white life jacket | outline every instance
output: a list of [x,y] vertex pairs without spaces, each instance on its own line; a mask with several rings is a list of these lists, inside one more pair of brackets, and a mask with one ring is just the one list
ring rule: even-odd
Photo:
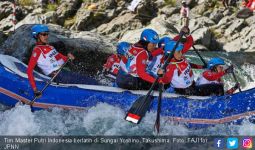
[[50,46],[48,46],[52,49],[47,53],[44,53],[44,52],[40,46],[37,46],[37,48],[41,50],[41,53],[37,61],[38,66],[42,71],[45,75],[49,75],[50,74],[54,71],[58,70],[64,63],[64,60],[62,59],[57,60],[56,57],[59,54],[54,47]]
[[196,83],[197,86],[207,84],[223,84],[221,82],[217,80],[211,81],[207,80],[202,74],[197,78]]
[[153,57],[153,59],[149,61],[147,69],[146,69],[149,74],[155,77],[157,77],[157,73],[158,71],[161,67],[161,60],[163,56],[164,55],[159,55],[155,57]]
[[[171,83],[172,87],[177,88],[186,88],[192,85],[193,81],[194,81],[194,77],[193,73],[189,73],[192,72],[190,64],[188,63],[186,59],[180,62],[172,62],[170,63],[176,65],[176,67],[177,69],[175,69],[173,75]],[[186,63],[188,64],[186,68],[183,70],[182,71],[179,69],[178,68],[178,64],[180,64],[181,63]],[[178,75],[178,70],[182,72]]]

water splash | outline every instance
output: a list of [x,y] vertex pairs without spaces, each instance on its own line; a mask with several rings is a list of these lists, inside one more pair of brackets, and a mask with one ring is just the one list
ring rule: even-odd
[[[100,103],[86,111],[73,110],[69,111],[55,108],[50,111],[44,110],[38,111],[32,114],[29,106],[25,106],[19,105],[9,110],[0,113],[0,122],[1,120],[0,131],[0,135],[93,135],[118,135],[116,136],[125,135],[135,135],[139,136],[144,135],[157,135],[154,129],[154,124],[156,116],[156,112],[148,112],[142,122],[138,125],[130,123],[124,120],[125,112],[121,109],[104,103]],[[174,124],[166,120],[166,118],[162,118],[161,121],[160,135],[199,135],[255,135],[254,129],[255,125],[249,122],[248,120],[244,121],[242,125],[226,125],[222,124],[207,128],[197,129],[188,128],[183,125]]]

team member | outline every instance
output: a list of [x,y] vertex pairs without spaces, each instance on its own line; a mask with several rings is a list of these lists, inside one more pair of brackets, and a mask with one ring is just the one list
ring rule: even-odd
[[146,29],[141,33],[140,40],[136,43],[135,43],[127,53],[126,58],[122,59],[120,63],[120,68],[119,72],[117,76],[116,82],[119,87],[127,89],[134,90],[149,89],[151,85],[155,80],[155,78],[146,71],[148,62],[149,61],[150,53],[155,49],[159,39],[157,32],[151,29]]
[[120,61],[122,57],[125,57],[126,52],[131,48],[131,44],[127,42],[120,42],[117,46],[117,54],[114,54],[109,57],[108,58],[106,62],[103,66],[103,72],[105,75],[106,76],[115,80],[119,70],[120,66]]
[[[167,85],[169,82],[174,89],[176,93],[184,95],[195,95],[196,93],[194,78],[193,72],[191,68],[199,69],[203,69],[205,67],[204,66],[191,63],[189,63],[187,59],[183,56],[189,49],[192,45],[193,43],[193,39],[191,35],[187,35],[187,39],[185,43],[183,44],[179,43],[176,49],[172,59],[170,60],[169,64],[166,69],[166,71],[163,77],[159,79],[161,83],[162,82]],[[172,52],[175,45],[176,45],[176,41],[173,40],[165,44],[164,49],[164,53],[165,57],[169,57],[167,56]],[[189,32],[188,28],[184,27],[185,28],[182,28],[181,32],[184,32],[186,34],[190,33]],[[158,73],[163,75],[163,70],[160,69]],[[179,35],[178,38],[180,38]]]
[[[224,66],[225,64],[225,63],[223,59],[216,57],[214,58],[212,58],[208,63],[208,70],[204,71],[199,77],[196,82],[197,89],[198,91],[198,95],[204,96],[215,95],[224,95],[224,84],[221,78],[226,74],[228,73],[232,73],[233,71],[233,66],[231,66],[224,70],[223,64]],[[225,92],[228,94],[233,94],[233,92],[239,88],[239,84],[236,84],[235,86],[227,91]]]
[[[74,59],[74,56],[70,53],[69,52],[67,56],[65,56],[60,53],[52,46],[48,45],[49,28],[45,25],[40,24],[38,25],[34,25],[32,28],[32,36],[36,41],[36,45],[33,50],[32,54],[29,61],[27,72],[29,81],[31,85],[34,92],[35,96],[39,97],[42,93],[37,89],[35,81],[33,74],[33,71],[36,65],[40,68],[43,73],[44,74],[48,76],[53,77],[63,64],[69,59]],[[97,84],[97,82],[93,79],[70,72],[69,72],[62,70],[55,79],[56,82],[64,83],[68,83],[93,84]]]

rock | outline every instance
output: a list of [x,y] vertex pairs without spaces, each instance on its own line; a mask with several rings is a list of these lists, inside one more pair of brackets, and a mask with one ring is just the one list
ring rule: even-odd
[[[247,49],[244,51],[249,52],[255,52],[255,32],[254,27],[255,29],[255,25],[254,23],[251,27],[250,25],[250,32],[248,34],[244,35],[242,36],[244,36],[244,40],[242,40],[243,42],[243,47]],[[244,46],[247,45],[246,47]]]
[[195,43],[204,45],[205,47],[210,48],[211,46],[212,37],[212,33],[210,32],[209,28],[205,27],[201,28],[200,28],[194,31],[193,31],[192,35],[195,41]]
[[223,49],[227,51],[228,52],[234,52],[241,51],[241,46],[242,44],[240,40],[239,39],[235,39],[237,40],[234,40],[225,44],[223,47]]
[[157,7],[157,8],[161,8],[165,5],[165,1],[163,0],[156,0],[155,3]]
[[165,15],[161,15],[157,17],[152,20],[151,21],[150,25],[148,26],[147,27],[147,28],[151,28],[156,30],[159,35],[167,35],[172,37],[179,33],[179,30],[175,27],[178,27],[174,24],[170,23],[167,21],[166,22],[166,17]]
[[[231,22],[234,18],[227,16],[224,17],[218,22],[217,27],[224,28],[221,26],[228,27],[231,23]],[[225,29],[226,29],[226,28],[225,27]]]
[[192,9],[190,10],[190,14],[193,14],[202,15],[202,17],[207,10],[207,7],[209,7],[205,4],[207,3],[203,3],[201,4],[196,6]]
[[173,14],[180,13],[180,8],[169,6],[171,5],[168,5],[159,10],[159,14],[165,14],[167,18],[168,17],[169,17],[173,15]]
[[126,32],[125,32],[123,36],[122,36],[120,41],[125,41],[129,42],[134,43],[138,41],[139,41],[141,33],[144,29],[150,28],[155,30],[159,35],[160,37],[164,36],[168,36],[173,37],[177,35],[178,33],[178,31],[173,24],[170,23],[165,20],[165,16],[163,15],[162,15],[155,18],[152,20],[150,25],[145,27],[145,28],[133,30],[129,30]]
[[192,34],[192,31],[202,28],[212,26],[216,24],[210,19],[206,17],[200,17],[198,18],[194,18],[190,19],[189,26],[189,27],[191,31]]
[[237,19],[233,21],[230,26],[226,29],[225,34],[225,35],[229,36],[230,34],[230,36],[234,34],[235,33],[242,31],[240,30],[242,29],[247,25],[244,20],[245,19]]
[[[246,27],[239,33],[239,37],[231,41],[226,43],[223,48],[227,51],[230,52],[242,51],[249,52],[254,52],[255,50],[255,43],[254,45],[255,39],[255,31],[253,30],[255,27],[255,25],[250,26],[252,27]],[[232,35],[235,36],[236,36],[236,34]]]
[[254,15],[250,17],[245,20],[248,26],[252,26],[255,22],[255,15]]
[[110,22],[102,25],[97,28],[99,33],[106,35],[115,32],[122,32],[122,33],[128,30],[134,30],[132,29],[142,28],[143,25],[139,19],[136,19],[136,15],[135,14],[127,13],[120,16],[119,16],[115,18]]
[[[111,43],[115,43],[112,40],[106,37],[103,37],[95,33],[87,32],[73,32],[66,30],[59,26],[55,25],[49,25],[50,33],[49,42],[52,43],[60,42],[64,43],[65,51],[66,49],[65,55],[68,51],[73,53],[77,58],[77,64],[80,68],[82,70],[87,73],[94,74],[99,70],[104,62],[107,55],[112,54],[115,50],[115,46]],[[27,24],[20,27],[10,36],[8,38],[2,45],[0,49],[3,53],[11,55],[27,63],[30,57],[33,46],[35,44],[35,40],[31,36],[31,29],[32,25],[27,25]],[[93,64],[93,67],[90,66]]]
[[220,9],[218,9],[214,11],[210,14],[209,18],[215,22],[216,23],[217,23],[225,16],[223,14],[224,10]]
[[80,30],[85,31],[92,30],[96,28],[101,25],[110,21],[120,13],[120,12],[124,9],[117,6],[119,5],[123,5],[123,3],[117,3],[113,0],[108,1],[104,0],[106,1],[101,1],[95,4],[97,7],[97,9],[90,9],[88,8],[92,5],[86,2],[82,4],[82,7],[80,7],[75,17],[75,19],[74,23],[71,28],[71,29],[76,30]]
[[57,23],[60,25],[64,25],[65,20],[69,17],[73,17],[77,11],[80,5],[81,4],[79,0],[62,0],[60,5],[57,9],[56,13],[58,17],[57,19]]
[[57,15],[55,11],[48,11],[50,12],[45,12],[47,13],[43,14],[44,19],[44,23],[57,23]]
[[8,17],[8,16],[12,14],[13,11],[12,4],[13,3],[9,2],[5,1],[7,2],[0,2],[0,20],[1,20]]
[[21,26],[25,24],[42,24],[47,23],[47,22],[46,18],[44,14],[31,13],[29,14],[22,20],[16,24],[15,28],[19,28]]
[[7,35],[4,34],[4,33],[0,31],[0,46],[1,46],[3,42],[7,39]]
[[14,16],[10,15],[8,17],[1,20],[0,23],[0,31],[4,31],[9,32],[9,30],[13,31],[11,29],[14,25],[14,23],[12,21],[13,17]]
[[97,12],[93,12],[89,10],[79,10],[76,16],[76,18],[74,24],[71,28],[71,29],[75,30],[79,30],[86,31],[91,30],[95,28],[104,22],[106,17],[105,13]]
[[[8,17],[9,15],[13,14],[13,3],[8,1],[3,1],[5,2],[0,2],[0,20],[1,20]],[[21,20],[29,13],[28,9],[16,5],[15,16],[17,18],[14,18],[18,21]]]
[[142,0],[138,5],[136,9],[136,13],[139,17],[139,18],[143,24],[147,24],[148,23],[154,18],[157,16],[158,8],[157,8],[155,3],[153,1],[149,0]]

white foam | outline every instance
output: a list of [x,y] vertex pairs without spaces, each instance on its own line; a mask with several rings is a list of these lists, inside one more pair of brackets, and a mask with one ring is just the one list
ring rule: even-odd
[[33,113],[31,111],[29,106],[23,106],[19,105],[14,108],[9,110],[4,111],[0,116],[1,123],[0,126],[0,135],[30,135],[37,134],[39,131],[39,127],[34,123],[35,121],[35,117]]

